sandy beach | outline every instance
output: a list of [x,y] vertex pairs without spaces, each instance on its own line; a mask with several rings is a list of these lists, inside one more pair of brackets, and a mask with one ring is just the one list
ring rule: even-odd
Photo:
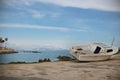
[[120,80],[120,54],[116,54],[118,55],[114,55],[111,60],[95,62],[84,62],[68,61],[52,62],[35,63],[33,64],[0,64],[0,80]]

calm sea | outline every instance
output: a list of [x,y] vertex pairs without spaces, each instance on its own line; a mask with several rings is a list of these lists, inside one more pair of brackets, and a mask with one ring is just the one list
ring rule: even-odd
[[0,63],[5,63],[16,62],[20,61],[18,62],[38,62],[39,59],[49,58],[50,59],[53,61],[56,61],[58,56],[71,56],[68,50],[57,50],[55,51],[46,51],[39,53],[25,53],[21,52],[12,54],[0,54]]

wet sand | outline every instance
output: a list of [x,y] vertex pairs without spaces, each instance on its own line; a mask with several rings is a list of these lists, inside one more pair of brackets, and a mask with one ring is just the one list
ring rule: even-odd
[[120,80],[120,54],[118,55],[114,55],[111,60],[95,62],[83,62],[69,61],[53,62],[36,63],[34,64],[0,64],[0,80]]

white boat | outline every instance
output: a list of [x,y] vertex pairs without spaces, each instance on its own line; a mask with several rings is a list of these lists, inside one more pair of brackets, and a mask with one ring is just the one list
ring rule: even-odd
[[70,50],[70,52],[74,58],[75,57],[77,60],[82,61],[95,61],[106,60],[110,59],[112,55],[118,52],[118,48],[114,46],[109,46],[102,43],[93,43],[91,44],[79,46],[73,46]]

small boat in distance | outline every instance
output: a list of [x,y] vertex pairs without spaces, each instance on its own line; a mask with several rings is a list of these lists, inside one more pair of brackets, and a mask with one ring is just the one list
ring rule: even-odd
[[118,48],[112,45],[110,46],[106,45],[102,43],[91,43],[91,44],[79,46],[73,46],[70,50],[70,52],[74,58],[75,57],[77,60],[82,61],[97,61],[106,60],[110,59],[112,55],[117,53],[118,52]]

